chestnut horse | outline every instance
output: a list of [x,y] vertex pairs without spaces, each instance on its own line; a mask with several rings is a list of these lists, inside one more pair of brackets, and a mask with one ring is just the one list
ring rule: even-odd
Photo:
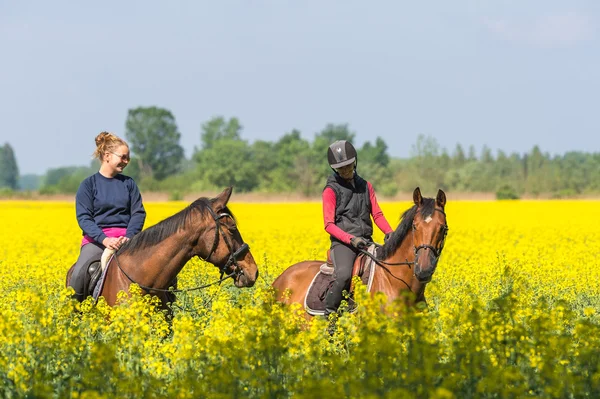
[[[388,304],[402,296],[408,306],[424,300],[425,288],[432,278],[442,251],[448,229],[445,212],[446,196],[442,190],[438,191],[436,199],[422,197],[418,186],[413,193],[414,205],[403,213],[400,223],[389,239],[376,253],[376,264],[370,293],[382,292],[386,295]],[[304,304],[309,286],[325,261],[312,260],[300,262],[287,268],[272,284],[277,293],[277,300],[287,304],[297,303]],[[365,253],[358,256],[355,262],[360,262]],[[402,295],[406,293],[413,295]]]
[[[130,284],[137,283],[145,292],[158,296],[164,306],[171,301],[168,289],[184,266],[192,257],[197,256],[218,267],[222,274],[226,274],[234,279],[234,284],[240,288],[253,286],[258,276],[258,270],[254,259],[237,228],[235,220],[227,206],[232,190],[231,186],[213,199],[199,198],[178,213],[139,233],[121,247],[107,266],[106,276],[100,293],[110,306],[115,306],[118,291],[128,292]],[[67,273],[66,284],[68,288],[73,267]]]

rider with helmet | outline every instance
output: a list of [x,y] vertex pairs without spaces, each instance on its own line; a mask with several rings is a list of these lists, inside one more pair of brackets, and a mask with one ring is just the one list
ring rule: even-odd
[[378,204],[374,190],[371,184],[356,173],[357,159],[357,152],[353,145],[345,140],[340,140],[331,144],[328,149],[328,162],[334,173],[329,176],[322,194],[323,211],[325,230],[330,234],[331,244],[330,254],[334,265],[334,282],[327,293],[326,302],[325,316],[336,312],[342,300],[342,293],[344,289],[349,289],[354,261],[360,249],[365,249],[372,239],[373,228],[371,220],[371,216],[378,227],[386,236],[386,241],[393,230],[383,214]]

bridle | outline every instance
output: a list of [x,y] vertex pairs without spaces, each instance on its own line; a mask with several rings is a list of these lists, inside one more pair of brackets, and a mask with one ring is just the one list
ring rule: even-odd
[[243,255],[249,250],[249,246],[247,243],[243,243],[237,250],[233,251],[233,247],[229,239],[222,231],[220,220],[226,217],[233,219],[231,215],[225,212],[221,213],[218,215],[209,207],[208,209],[216,224],[215,232],[215,236],[212,247],[208,255],[204,260],[207,262],[212,263],[209,259],[212,256],[218,245],[219,236],[222,236],[229,250],[229,257],[226,263],[220,267],[221,277],[222,278],[228,268],[232,265],[234,266],[232,273],[228,276],[232,277],[236,277],[243,274],[243,271],[237,262],[239,257]]
[[[116,253],[114,255],[118,267],[123,274],[133,283],[138,285],[143,289],[147,291],[164,292],[186,292],[206,288],[224,281],[230,278],[235,278],[243,274],[243,270],[237,262],[239,258],[249,251],[249,244],[243,243],[237,250],[233,251],[233,247],[227,235],[223,234],[220,220],[226,217],[233,218],[229,213],[224,212],[217,215],[209,206],[207,208],[216,224],[215,231],[215,236],[211,250],[206,258],[198,257],[207,262],[212,263],[209,260],[216,250],[218,245],[219,237],[222,236],[229,250],[229,257],[227,261],[223,266],[219,267],[221,274],[219,280],[205,285],[184,289],[163,289],[144,286],[136,282],[125,272],[121,266]],[[233,265],[233,272],[226,274],[227,269]]]
[[[442,243],[439,248],[436,248],[430,244],[424,244],[417,246],[413,245],[413,251],[416,259],[418,251],[422,249],[430,249],[434,254],[436,258],[440,258],[444,245],[446,236],[449,229],[446,223],[442,227],[444,236],[442,240]],[[415,264],[415,261],[409,262],[408,260],[405,262],[388,262],[381,260],[377,259],[373,254],[365,250],[360,250],[361,253],[370,258],[378,265],[382,267],[387,270],[384,266],[388,266],[405,265],[410,266]],[[434,210],[443,214],[446,219],[446,214],[442,209],[434,208]],[[414,233],[416,229],[413,223],[412,230],[413,242],[414,244]]]
[[[389,273],[389,275],[405,284],[412,293],[412,287],[404,280],[396,276],[387,266],[405,265],[410,266],[416,264],[418,251],[422,249],[430,249],[435,255],[437,260],[439,257],[443,249],[445,243],[445,239],[448,231],[448,227],[446,223],[442,227],[444,236],[443,236],[441,244],[439,248],[436,248],[430,244],[424,244],[417,246],[414,245],[414,233],[416,229],[413,223],[412,229],[413,247],[415,261],[409,262],[408,259],[404,262],[387,262],[382,260],[378,260],[374,255],[367,251],[361,249],[360,252],[372,259],[374,263]],[[442,209],[434,208],[434,211],[437,211],[443,214],[446,220],[446,214]],[[414,268],[413,270],[413,276],[414,274]]]
[[[447,233],[449,229],[446,223],[442,226],[443,236],[440,247],[438,249],[430,244],[423,244],[418,246],[414,246],[414,254],[416,259],[418,251],[422,249],[429,249],[432,251],[436,258],[440,257],[444,246]],[[436,208],[433,210],[443,214],[446,219],[446,215],[443,210]],[[413,223],[412,229],[413,239],[414,244],[414,233],[416,229]]]

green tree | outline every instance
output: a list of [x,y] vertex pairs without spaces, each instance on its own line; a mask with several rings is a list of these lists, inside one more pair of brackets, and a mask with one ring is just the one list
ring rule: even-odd
[[375,145],[373,145],[368,141],[364,143],[362,147],[357,151],[360,162],[372,163],[380,166],[386,168],[389,164],[390,158],[387,152],[388,148],[387,144],[385,142],[381,137],[377,137],[375,141]]
[[129,141],[132,151],[138,160],[142,176],[161,180],[178,172],[185,153],[179,143],[181,135],[178,130],[175,119],[170,111],[162,108],[152,107],[140,107],[128,110],[128,116],[126,122],[126,137]]
[[397,184],[393,180],[391,171],[388,167],[390,163],[390,158],[387,152],[388,146],[382,138],[377,137],[374,145],[367,141],[363,145],[358,151],[359,169],[360,175],[370,181],[377,189],[378,193],[387,196],[394,196],[398,190]]
[[211,119],[202,125],[201,139],[202,149],[209,149],[218,141],[227,139],[232,140],[241,140],[241,134],[242,126],[237,118],[233,117],[226,121],[222,115]]
[[482,149],[480,160],[485,164],[492,164],[494,161],[494,157],[493,157],[491,149],[486,145],[484,145]]
[[441,167],[440,163],[443,158],[440,155],[441,150],[439,144],[435,138],[421,134],[417,138],[417,140],[411,150],[413,157],[411,164],[414,174],[417,178],[417,184],[426,191],[431,191],[444,187],[444,179],[447,171]]
[[41,192],[50,193],[75,193],[82,181],[87,177],[93,174],[96,170],[94,166],[85,167],[83,166],[69,166],[65,167],[53,168],[47,170],[43,180],[43,184],[40,190]]
[[251,149],[253,165],[257,166],[255,169],[257,182],[259,182],[258,186],[259,190],[266,191],[270,191],[278,185],[275,181],[278,177],[272,172],[279,169],[278,160],[274,149],[275,144],[271,142],[259,140],[252,144]]
[[537,195],[549,191],[549,186],[547,178],[549,170],[549,155],[541,152],[540,148],[536,144],[528,155],[524,160],[526,169],[525,180],[526,188],[527,192]]
[[559,172],[564,183],[562,189],[567,189],[577,193],[582,193],[590,184],[593,177],[593,165],[591,161],[591,158],[580,152],[568,152],[558,161],[559,165]]
[[238,119],[234,117],[227,121],[222,117],[215,117],[202,125],[201,132],[201,148],[196,150],[192,157],[196,165],[197,175],[212,187],[220,189],[226,186],[234,186],[237,191],[252,191],[258,187],[259,178],[265,175],[264,171],[260,169],[260,165],[256,162],[269,162],[265,165],[268,169],[274,167],[274,163],[268,157],[268,153],[272,147],[271,143],[260,141],[253,147],[241,138],[242,127]]
[[226,138],[213,142],[209,149],[205,149],[197,153],[195,157],[198,164],[199,173],[211,184],[217,188],[222,188],[228,186],[234,186],[237,191],[244,192],[251,191],[258,186],[258,182],[253,155],[251,148],[245,141]]
[[470,162],[477,161],[477,157],[475,147],[472,145],[471,144],[469,148],[467,160]]
[[271,176],[273,187],[276,191],[293,192],[299,192],[305,194],[310,194],[313,190],[316,180],[317,171],[314,165],[310,164],[311,150],[311,144],[306,140],[301,137],[301,132],[295,129],[280,138],[274,145],[274,150],[277,161],[277,168],[269,172]]
[[14,190],[18,188],[19,175],[19,171],[14,152],[12,147],[8,142],[4,146],[0,147],[0,188],[5,187]]
[[457,144],[455,149],[452,155],[452,162],[453,166],[458,167],[462,167],[466,162],[467,161],[463,147],[459,144]]
[[23,190],[32,191],[37,190],[41,187],[42,176],[33,174],[20,175],[18,186]]

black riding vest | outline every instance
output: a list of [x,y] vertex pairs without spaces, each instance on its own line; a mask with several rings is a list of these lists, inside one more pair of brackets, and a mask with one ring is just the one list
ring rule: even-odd
[[[344,231],[354,236],[362,237],[370,241],[373,232],[373,228],[370,215],[371,213],[371,204],[367,182],[355,173],[354,180],[354,186],[346,181],[336,174],[332,174],[328,179],[325,188],[331,187],[336,195],[335,225]],[[332,241],[340,241],[330,235],[330,237]]]

